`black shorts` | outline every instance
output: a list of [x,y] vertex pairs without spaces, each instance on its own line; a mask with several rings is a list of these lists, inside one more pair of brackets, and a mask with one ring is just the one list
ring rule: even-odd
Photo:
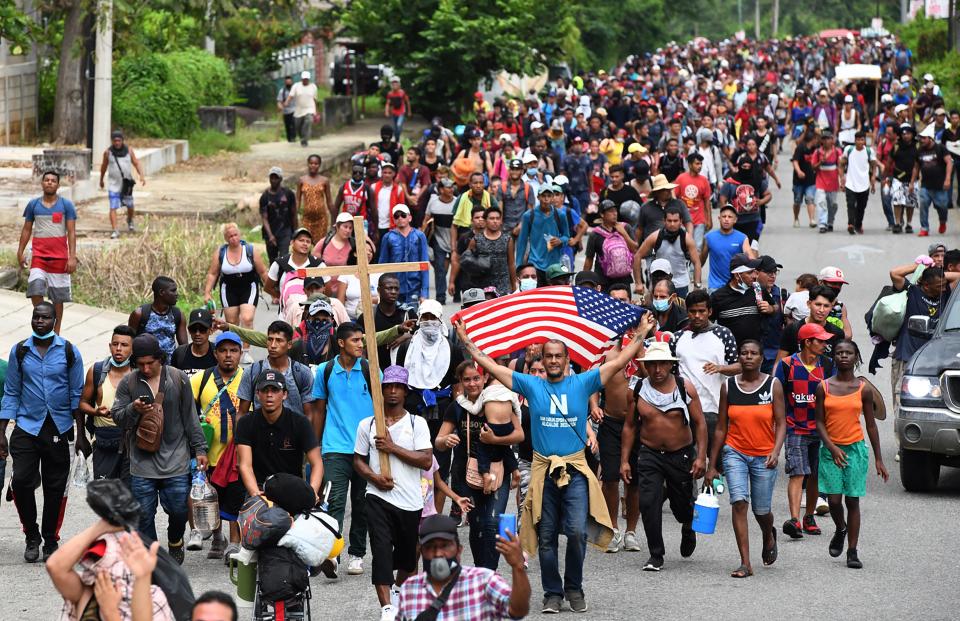
[[371,552],[373,557],[371,579],[373,585],[386,585],[395,583],[394,570],[416,572],[417,548],[420,521],[422,510],[410,511],[397,508],[374,494],[367,494],[365,507]]
[[247,304],[257,306],[259,298],[259,286],[257,282],[245,283],[247,284],[225,282],[221,284],[220,290],[221,306],[225,308],[239,307],[240,305]]
[[[597,436],[599,447],[600,473],[600,480],[606,482],[620,481],[621,450],[622,446],[621,434],[624,424],[622,420],[608,417],[604,417],[598,427]],[[631,485],[636,485],[636,451],[637,445],[635,441],[629,462],[631,469]]]
[[[217,493],[218,497],[221,518],[228,521],[237,521],[239,512],[244,501],[247,495],[245,487],[239,478],[224,487],[211,483]],[[212,479],[216,468],[215,466],[208,466],[207,473],[208,480]]]

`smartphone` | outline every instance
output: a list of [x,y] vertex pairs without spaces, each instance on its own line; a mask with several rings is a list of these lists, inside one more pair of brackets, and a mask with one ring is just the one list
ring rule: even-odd
[[149,395],[145,395],[138,398],[139,401],[147,405],[148,405],[152,404],[154,400],[153,396]]
[[501,538],[506,541],[510,541],[510,538],[505,531],[509,530],[514,536],[517,536],[517,518],[516,514],[508,514],[504,513],[499,516],[499,524],[498,533]]

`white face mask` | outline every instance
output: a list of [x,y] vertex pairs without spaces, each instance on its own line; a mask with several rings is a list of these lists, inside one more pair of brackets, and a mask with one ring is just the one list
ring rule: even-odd
[[419,329],[423,334],[426,341],[431,344],[437,341],[441,334],[441,322],[438,320],[424,320],[419,322]]
[[528,291],[537,288],[537,279],[533,278],[524,278],[519,280],[519,291]]

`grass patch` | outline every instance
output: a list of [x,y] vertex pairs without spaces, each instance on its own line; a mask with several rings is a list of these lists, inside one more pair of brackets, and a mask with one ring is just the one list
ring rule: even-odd
[[191,156],[208,156],[215,155],[221,152],[233,152],[237,153],[249,151],[252,144],[276,141],[280,139],[280,128],[238,126],[236,132],[232,135],[227,135],[212,129],[199,130],[192,133],[189,138],[190,152]]

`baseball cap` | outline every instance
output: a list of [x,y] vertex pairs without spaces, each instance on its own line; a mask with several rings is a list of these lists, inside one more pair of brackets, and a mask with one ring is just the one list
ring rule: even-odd
[[941,107],[939,107],[933,112],[937,115],[946,115],[947,112],[945,108]]
[[509,169],[514,170],[522,170],[523,166],[523,162],[517,158],[513,158],[515,159],[510,160]]
[[300,76],[301,80],[304,79],[310,79],[311,76],[309,71],[302,71]]
[[924,81],[929,82],[934,80],[934,76],[930,73],[926,73],[923,77]]
[[571,142],[574,143],[578,144],[583,142],[583,138],[582,137],[578,135],[579,136],[574,136]]
[[256,386],[257,390],[260,391],[268,387],[274,387],[282,390],[286,390],[286,382],[283,374],[273,369],[266,369],[261,373],[257,379]]
[[282,169],[278,166],[274,166],[269,169],[268,178],[275,175],[282,179],[283,177]]
[[435,539],[442,539],[450,541],[457,541],[458,537],[457,528],[458,524],[456,520],[447,515],[441,514],[435,514],[424,519],[420,525],[419,536],[419,540],[421,545]]
[[507,142],[511,143],[515,142],[515,140],[513,134],[506,133],[499,135],[499,142]]
[[339,224],[352,222],[352,217],[349,212],[343,211],[337,217],[334,224]]
[[844,274],[842,270],[833,266],[828,266],[821,269],[818,276],[822,282],[836,282],[844,284],[850,284],[844,278]]
[[332,318],[334,314],[331,304],[327,300],[321,299],[317,299],[310,304],[308,308],[308,315],[311,316],[323,312],[327,313]]
[[538,162],[537,156],[530,152],[527,152],[522,159],[522,164],[534,163]]
[[410,216],[410,211],[408,207],[402,204],[398,204],[392,209],[392,213],[395,214],[399,212],[405,213]]
[[544,183],[538,190],[538,196],[548,192],[556,193],[561,192],[559,188],[551,183]]
[[208,329],[212,327],[213,323],[213,317],[211,312],[205,308],[201,308],[199,309],[195,309],[190,312],[187,327],[191,327],[195,325],[202,325]]
[[812,338],[823,341],[827,341],[833,338],[833,335],[822,326],[815,323],[805,323],[798,331],[798,341],[803,341]]
[[853,101],[854,101],[852,96],[848,94],[844,98],[844,103],[853,103]]
[[461,308],[466,308],[473,305],[486,301],[486,298],[484,292],[481,288],[472,288],[461,292]]
[[611,200],[607,199],[608,200],[603,200],[600,204],[600,211],[601,213],[609,209],[616,209],[617,205]]
[[604,280],[601,275],[594,271],[583,270],[577,273],[575,277],[575,285],[580,286],[585,285],[594,286],[603,284]]
[[304,227],[300,227],[295,230],[293,234],[291,239],[294,240],[302,235],[306,235],[312,240],[313,239],[312,234],[309,229]]
[[530,125],[530,129],[539,129],[544,127],[543,123],[539,121],[533,121]]
[[650,263],[650,273],[661,272],[671,275],[673,274],[672,264],[666,259],[656,259]]
[[562,174],[556,175],[553,179],[553,185],[558,186],[563,186],[569,183],[568,177]]
[[902,135],[902,133],[908,131],[913,134],[916,134],[916,129],[912,124],[904,122],[899,127],[899,131]]
[[450,179],[447,177],[443,177],[438,181],[439,185],[449,188],[450,187],[454,187],[455,185],[454,181]]
[[628,148],[628,153],[640,152],[642,154],[646,153],[647,149],[641,143],[635,142],[630,144]]
[[[303,287],[305,291],[313,287],[324,287],[325,281],[322,277],[318,276],[308,276],[303,279]],[[301,306],[313,301],[314,296],[310,296],[306,303],[302,303]]]
[[418,318],[424,314],[431,314],[438,318],[438,319],[443,317],[443,306],[437,300],[431,299],[422,299],[417,310]]
[[396,165],[390,161],[386,161],[381,164],[381,169],[391,168],[390,169],[396,170]]
[[748,272],[756,270],[760,264],[760,259],[750,259],[745,253],[737,253],[731,257],[729,266],[731,274],[736,274]]
[[568,268],[563,263],[557,263],[549,266],[546,271],[547,279],[551,281],[555,279],[564,278],[569,278],[571,274]]
[[943,243],[933,243],[928,246],[928,250],[927,254],[930,256],[938,252],[946,252],[947,248]]
[[899,114],[900,112],[908,110],[908,106],[904,104],[899,104],[894,107],[894,113]]
[[222,333],[218,335],[214,342],[214,349],[218,348],[222,343],[233,343],[237,345],[242,347],[242,342],[240,338],[237,334],[233,332],[228,331]]
[[766,273],[771,273],[783,268],[783,265],[776,262],[774,258],[768,255],[764,255],[759,258],[760,262],[757,269]]
[[392,365],[383,370],[383,377],[381,381],[381,385],[394,384],[402,384],[406,386],[408,385],[409,373],[407,369],[398,365]]

